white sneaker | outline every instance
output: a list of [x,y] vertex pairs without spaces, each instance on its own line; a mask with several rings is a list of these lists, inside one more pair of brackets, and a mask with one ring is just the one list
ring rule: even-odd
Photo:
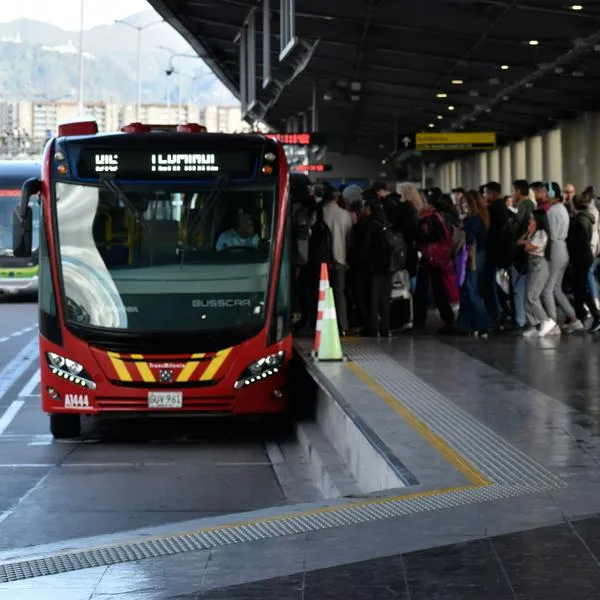
[[549,320],[543,322],[540,329],[539,333],[539,337],[544,337],[548,335],[557,325],[557,324],[554,320],[550,319],[547,319]]
[[565,326],[565,330],[570,333],[584,330],[584,324],[579,320],[577,320],[571,323],[570,323]]

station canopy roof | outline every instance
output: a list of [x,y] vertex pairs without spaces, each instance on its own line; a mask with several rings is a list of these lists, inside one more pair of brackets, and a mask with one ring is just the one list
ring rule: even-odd
[[[317,85],[319,130],[327,135],[329,149],[383,158],[395,150],[397,135],[422,131],[496,131],[499,143],[515,140],[552,127],[558,119],[570,118],[600,105],[600,1],[582,0],[581,5],[559,0],[295,0],[295,36],[310,50],[296,57],[295,70],[279,62],[279,0],[270,0],[273,11],[271,21],[271,72],[280,87],[262,102],[264,121],[285,132],[285,119],[298,116],[312,106],[314,81]],[[184,36],[227,86],[239,97],[240,81],[240,31],[252,9],[256,9],[256,89],[262,94],[262,0],[149,0],[156,10]]]

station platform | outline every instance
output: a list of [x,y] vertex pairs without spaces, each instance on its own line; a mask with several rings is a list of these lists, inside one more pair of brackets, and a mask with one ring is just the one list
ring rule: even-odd
[[498,336],[486,340],[427,336],[408,336],[390,340],[347,339],[342,345],[348,361],[318,364],[311,359],[309,345],[297,341],[297,351],[326,406],[336,406],[372,446],[380,457],[381,477],[350,454],[348,462],[355,461],[359,494],[292,506],[276,507],[0,553],[0,600],[40,598],[68,600],[267,599],[433,598],[456,599],[568,598],[572,600],[597,598],[600,587],[600,399],[597,392],[600,374],[597,342],[591,336],[573,335],[533,339]]

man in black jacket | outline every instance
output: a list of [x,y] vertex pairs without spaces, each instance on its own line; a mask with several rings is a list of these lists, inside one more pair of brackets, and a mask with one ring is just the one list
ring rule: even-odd
[[365,274],[365,285],[368,292],[368,304],[366,324],[366,336],[376,337],[379,332],[382,337],[388,337],[391,331],[390,314],[392,283],[392,275],[390,271],[390,264],[391,256],[385,241],[384,229],[389,225],[383,206],[378,199],[370,199],[365,202],[365,214],[359,239],[356,240],[361,267],[361,272]]
[[588,274],[595,257],[592,251],[592,237],[595,220],[589,209],[591,198],[587,196],[576,196],[573,201],[576,212],[571,220],[567,242],[572,271],[572,283],[574,299],[574,306],[578,320],[585,322],[586,314],[584,304],[588,309],[593,318],[593,322],[589,332],[594,333],[600,331],[600,313],[593,299],[588,283]]

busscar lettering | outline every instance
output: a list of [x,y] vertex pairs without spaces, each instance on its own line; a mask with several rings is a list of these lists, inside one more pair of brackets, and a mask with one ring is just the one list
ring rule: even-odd
[[191,301],[194,308],[230,308],[251,307],[251,301],[248,299],[195,299]]
[[88,395],[82,394],[66,394],[65,397],[64,406],[67,408],[86,408],[90,407]]

